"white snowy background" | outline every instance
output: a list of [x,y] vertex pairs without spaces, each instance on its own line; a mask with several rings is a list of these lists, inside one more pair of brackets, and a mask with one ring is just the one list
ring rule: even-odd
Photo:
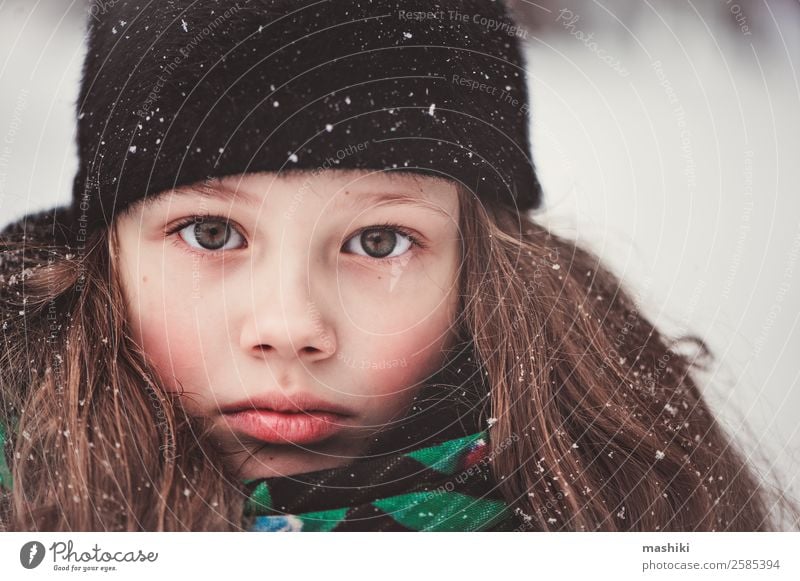
[[[526,38],[532,96],[533,154],[545,188],[545,208],[536,218],[556,231],[590,246],[625,280],[644,311],[673,334],[696,333],[705,338],[719,358],[704,390],[726,427],[776,471],[777,475],[800,496],[800,380],[800,190],[800,4],[791,0],[742,0],[542,1],[515,0],[515,12],[529,27]],[[75,108],[84,47],[85,2],[65,0],[0,0],[0,226],[32,211],[68,202],[77,162],[74,140]]]

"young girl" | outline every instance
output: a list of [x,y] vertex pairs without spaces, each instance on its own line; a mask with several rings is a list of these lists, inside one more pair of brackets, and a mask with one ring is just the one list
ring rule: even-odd
[[773,529],[772,496],[710,412],[691,373],[697,360],[652,326],[617,280],[592,253],[546,231],[526,214],[540,205],[541,190],[529,158],[527,91],[516,31],[501,2],[317,2],[241,1],[236,4],[188,0],[142,6],[120,1],[93,13],[78,112],[79,167],[71,205],[28,216],[5,229],[2,269],[2,425],[6,467],[0,466],[3,527],[9,530],[121,530],[752,531]]

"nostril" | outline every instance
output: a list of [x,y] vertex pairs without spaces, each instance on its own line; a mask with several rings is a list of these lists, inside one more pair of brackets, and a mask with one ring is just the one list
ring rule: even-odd
[[[278,349],[271,345],[267,344],[261,344],[254,347],[254,351],[256,351],[261,354],[265,355],[272,352],[278,352]],[[320,349],[316,348],[312,346],[305,346],[307,347],[302,347],[299,351],[300,354],[307,355],[315,355],[320,354],[325,352]]]

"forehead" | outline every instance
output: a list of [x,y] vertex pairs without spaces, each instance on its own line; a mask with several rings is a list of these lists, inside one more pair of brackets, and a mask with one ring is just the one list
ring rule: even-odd
[[280,191],[299,199],[309,196],[335,209],[348,209],[373,205],[400,204],[437,207],[449,215],[454,216],[458,200],[458,190],[455,181],[439,175],[409,171],[333,170],[311,170],[294,169],[286,171],[249,173],[215,178],[165,191],[141,200],[145,206],[165,201],[169,202],[184,198],[205,197],[237,205],[260,206],[268,196]]

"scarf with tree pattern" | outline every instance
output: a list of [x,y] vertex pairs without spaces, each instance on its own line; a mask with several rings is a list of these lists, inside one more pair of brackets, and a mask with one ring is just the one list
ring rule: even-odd
[[341,468],[328,469],[299,475],[252,480],[246,483],[249,493],[245,514],[250,518],[249,529],[255,531],[465,531],[513,530],[517,522],[497,490],[489,473],[489,438],[487,430],[467,436],[448,440],[437,444],[379,458],[363,459]]

